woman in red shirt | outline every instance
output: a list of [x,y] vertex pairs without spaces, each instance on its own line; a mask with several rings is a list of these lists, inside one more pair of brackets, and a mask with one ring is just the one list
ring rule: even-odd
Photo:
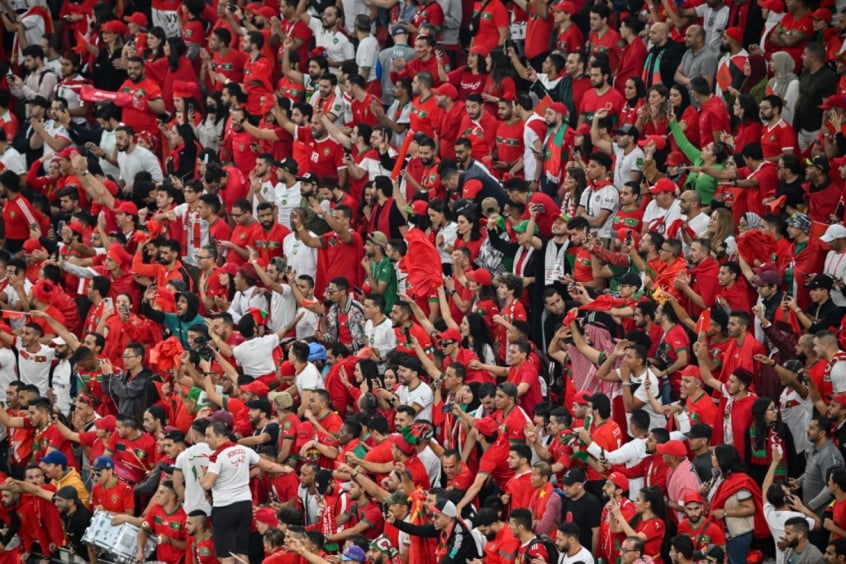
[[508,57],[499,52],[488,54],[486,60],[487,67],[490,71],[481,94],[484,101],[486,110],[498,118],[498,103],[501,98],[513,98],[516,94],[515,72],[510,60]]
[[621,111],[619,123],[620,127],[627,125],[636,125],[638,120],[638,115],[644,113],[639,110],[644,107],[646,98],[646,89],[643,80],[638,77],[631,77],[626,80],[624,87],[624,91],[625,103]]
[[642,138],[651,135],[659,135],[663,136],[667,134],[669,119],[667,111],[667,102],[669,99],[669,90],[664,84],[659,84],[651,87],[648,91],[646,104],[639,116],[636,125]]
[[484,242],[486,235],[486,231],[481,230],[479,222],[474,212],[464,209],[458,213],[456,220],[457,228],[457,237],[453,246],[456,249],[465,247],[469,249],[470,253],[470,261],[474,262],[478,257],[481,247]]
[[[670,90],[669,99],[673,109],[673,113],[676,117],[687,138],[695,146],[699,146],[699,115],[696,109],[691,105],[690,96],[686,88],[679,86],[673,86]],[[669,139],[673,150],[679,150],[674,139],[671,135]]]
[[734,132],[734,148],[739,151],[748,144],[761,142],[762,124],[759,115],[758,104],[753,97],[748,94],[741,94],[735,100],[733,106],[733,113],[737,120]]
[[628,536],[637,536],[644,542],[644,556],[648,556],[657,564],[663,564],[662,554],[662,546],[666,532],[665,514],[666,510],[663,494],[658,487],[651,486],[640,489],[635,500],[636,516],[629,523],[622,517],[619,504],[613,505],[612,509],[623,532]]
[[[482,94],[488,78],[487,66],[487,62],[486,58],[489,52],[484,46],[478,45],[474,45],[470,50],[467,56],[467,61],[466,65],[446,74],[442,74],[441,79],[456,86],[459,100],[464,100],[465,96],[469,94]],[[443,67],[439,65],[439,73]]]

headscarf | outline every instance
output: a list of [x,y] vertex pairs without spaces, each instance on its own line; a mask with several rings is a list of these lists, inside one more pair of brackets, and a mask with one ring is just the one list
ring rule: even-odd
[[767,78],[767,63],[763,56],[757,54],[753,54],[748,57],[748,63],[750,67],[750,75],[745,78],[741,87],[741,92],[747,94],[751,92],[753,88]]
[[762,223],[762,219],[760,215],[754,212],[746,212],[743,217],[746,219],[749,230],[755,229],[759,229]]
[[795,61],[789,54],[783,51],[778,51],[773,53],[771,59],[775,75],[770,81],[769,85],[774,94],[777,95],[784,100],[787,93],[787,90],[792,81],[798,79],[795,73]]

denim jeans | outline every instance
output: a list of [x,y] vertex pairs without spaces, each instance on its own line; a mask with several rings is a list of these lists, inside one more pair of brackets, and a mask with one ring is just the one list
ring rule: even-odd
[[746,564],[748,553],[750,549],[753,536],[752,532],[744,534],[728,539],[726,544],[727,552],[727,558],[728,564]]

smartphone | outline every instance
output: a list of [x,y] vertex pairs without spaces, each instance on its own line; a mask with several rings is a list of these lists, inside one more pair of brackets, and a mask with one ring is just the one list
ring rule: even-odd
[[237,10],[237,6],[233,3],[230,3],[228,6],[228,10],[233,13]]
[[453,409],[453,404],[451,403],[447,403],[442,406],[441,411],[441,412],[445,414],[447,413],[451,413]]
[[535,204],[535,209],[537,212],[542,214],[545,213],[545,205],[543,204]]
[[114,306],[113,299],[109,297],[108,297],[104,299],[105,308],[106,307],[114,310]]
[[631,245],[633,241],[633,232],[630,230],[628,230],[626,236],[626,240],[627,244]]

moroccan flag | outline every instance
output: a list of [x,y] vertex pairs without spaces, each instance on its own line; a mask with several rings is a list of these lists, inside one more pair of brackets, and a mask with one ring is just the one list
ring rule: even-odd
[[440,256],[436,248],[421,229],[412,229],[406,232],[405,237],[409,250],[403,260],[406,266],[408,274],[407,280],[408,286],[408,295],[414,298],[428,298],[443,282],[440,268],[433,268],[433,265],[440,265]]
[[[436,564],[438,560],[435,555],[436,543],[435,539],[426,538],[415,535],[409,535],[411,543],[409,553],[408,564]],[[429,522],[426,515],[425,504],[426,494],[419,487],[409,496],[411,501],[409,524],[414,525],[423,525]],[[472,539],[468,542],[473,542]]]
[[544,159],[544,172],[552,179],[557,180],[561,179],[564,166],[567,160],[567,152],[565,148],[565,144],[568,128],[566,120],[556,131],[548,133],[547,137],[544,143],[543,155]]
[[695,328],[695,333],[698,335],[705,333],[710,329],[711,323],[711,310],[707,308],[703,310],[698,319]]
[[96,103],[104,101],[111,101],[117,106],[122,107],[127,106],[132,104],[133,99],[133,95],[123,92],[115,92],[102,90],[89,86],[83,86],[80,90],[80,98],[87,102],[92,102]]
[[543,118],[545,115],[545,111],[553,102],[552,98],[547,94],[543,99],[539,100],[538,104],[534,107],[534,112]]

